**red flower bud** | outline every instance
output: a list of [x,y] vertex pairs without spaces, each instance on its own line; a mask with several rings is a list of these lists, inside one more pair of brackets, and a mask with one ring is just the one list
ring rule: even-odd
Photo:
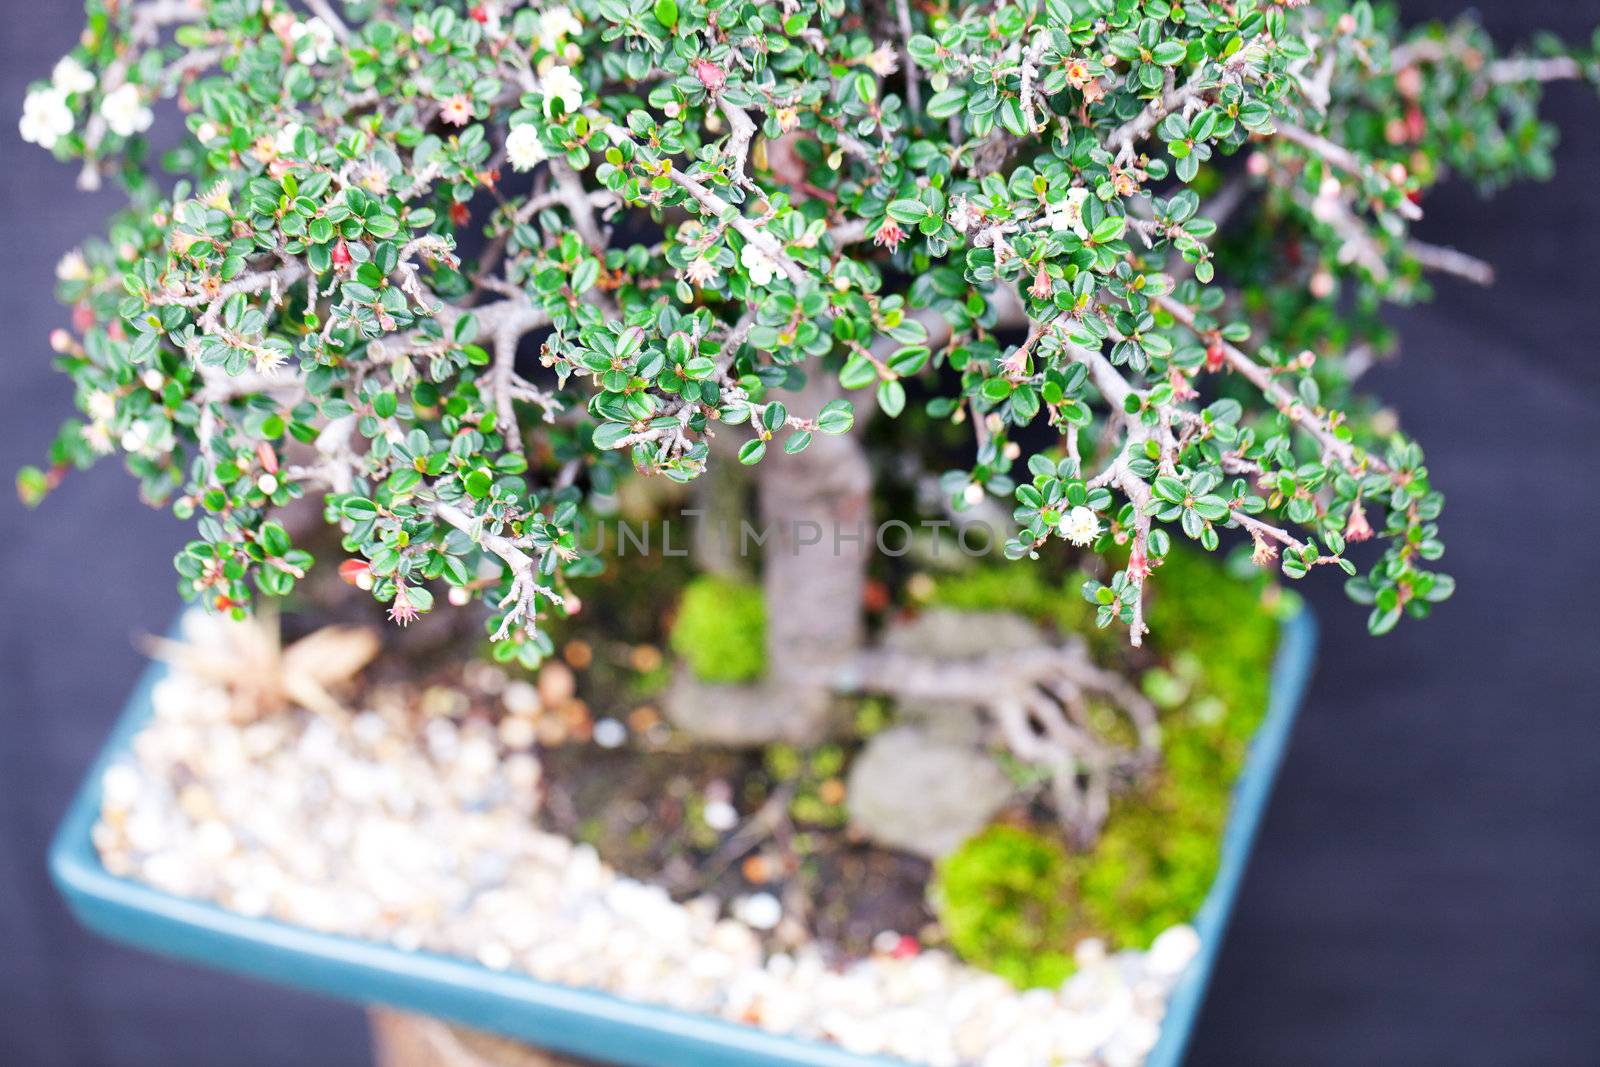
[[1344,537],[1347,542],[1361,542],[1370,539],[1374,532],[1358,499],[1352,506],[1344,532]]
[[1405,126],[1408,138],[1411,142],[1421,141],[1426,132],[1427,126],[1426,117],[1420,108],[1414,105],[1407,109],[1405,117]]
[[1045,266],[1041,264],[1028,290],[1030,294],[1037,299],[1044,300],[1051,296],[1053,288],[1050,276]]
[[345,240],[341,238],[335,245],[331,253],[331,263],[337,270],[346,270],[354,263]]
[[697,59],[694,63],[694,71],[698,79],[708,92],[715,93],[720,91],[726,84],[726,72],[719,66],[708,59]]
[[340,578],[348,584],[354,586],[361,587],[364,581],[369,587],[371,580],[370,571],[370,566],[367,561],[358,559],[348,559],[340,563],[338,571]]
[[1143,543],[1136,539],[1132,546],[1126,571],[1130,581],[1141,582],[1149,576],[1151,572],[1147,554]]
[[1205,362],[1206,368],[1209,372],[1216,373],[1221,371],[1224,365],[1224,349],[1220,341],[1213,340],[1206,348]]
[[276,452],[270,444],[264,441],[258,444],[256,452],[257,460],[267,473],[276,474],[279,469],[279,462]]

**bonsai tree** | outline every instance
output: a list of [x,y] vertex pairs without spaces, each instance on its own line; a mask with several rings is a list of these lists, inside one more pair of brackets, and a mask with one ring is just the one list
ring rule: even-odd
[[[1145,598],[1177,537],[1217,550],[1231,530],[1287,577],[1338,569],[1378,634],[1450,597],[1438,526],[1442,505],[1418,446],[1350,389],[1361,370],[1391,345],[1380,307],[1425,297],[1431,269],[1487,281],[1485,264],[1411,236],[1431,187],[1453,173],[1487,188],[1548,172],[1553,134],[1536,116],[1542,82],[1597,78],[1596,56],[1548,42],[1505,56],[1470,22],[1405,31],[1388,5],[1292,0],[1053,0],[974,5],[882,1],[588,0],[543,4],[252,0],[90,0],[82,43],[27,95],[22,135],[78,165],[81,186],[119,181],[129,206],[58,270],[73,324],[51,338],[82,412],[19,487],[35,501],[68,470],[120,450],[147,498],[195,521],[198,535],[175,560],[183,593],[222,613],[289,592],[313,564],[280,517],[298,499],[316,499],[343,540],[338,569],[406,624],[437,605],[485,601],[497,656],[534,666],[552,650],[545,621],[581,609],[582,580],[601,564],[579,549],[591,499],[633,473],[687,482],[723,465],[755,468],[768,651],[766,676],[747,685],[682,681],[671,703],[678,722],[717,741],[816,740],[829,730],[831,695],[846,690],[967,700],[988,710],[1019,758],[1060,770],[1063,816],[1091,833],[1112,774],[1149,762],[1156,736],[1147,704],[1073,644],[1040,650],[996,642],[979,661],[947,662],[868,640],[862,608],[865,566],[881,546],[860,423],[909,415],[971,428],[970,461],[939,482],[953,510],[1004,501],[1007,556],[1032,559],[1059,541],[1112,559],[1108,579],[1085,586],[1100,623],[1142,640]],[[1122,708],[1138,741],[1120,750],[1073,715],[1088,692]],[[159,153],[147,137],[161,101],[176,100],[184,130]]]

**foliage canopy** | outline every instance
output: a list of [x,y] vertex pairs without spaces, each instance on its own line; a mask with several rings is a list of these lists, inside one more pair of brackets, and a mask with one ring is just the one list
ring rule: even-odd
[[[83,412],[19,484],[34,499],[71,467],[120,449],[150,501],[167,501],[199,531],[176,561],[184,590],[218,610],[244,611],[256,593],[284,594],[312,563],[273,515],[303,494],[321,494],[349,557],[341,570],[406,620],[432,608],[435,590],[491,602],[502,654],[534,662],[549,650],[538,619],[567,605],[570,581],[596,568],[576,547],[585,501],[633,469],[687,481],[705,469],[712,433],[735,434],[744,464],[850,429],[868,407],[972,424],[973,462],[943,480],[958,506],[986,493],[1011,499],[1019,531],[1006,553],[1029,557],[1055,537],[1130,553],[1110,582],[1086,587],[1100,622],[1144,630],[1142,590],[1178,535],[1214,549],[1224,528],[1241,527],[1292,578],[1325,563],[1357,575],[1347,546],[1373,536],[1384,548],[1350,585],[1379,633],[1450,595],[1436,523],[1442,506],[1417,445],[1350,398],[1351,376],[1386,339],[1377,307],[1425,294],[1424,267],[1481,275],[1481,263],[1409,236],[1428,188],[1452,171],[1487,187],[1548,172],[1552,134],[1534,112],[1543,81],[1596,77],[1595,57],[1547,43],[1506,58],[1471,24],[1403,31],[1388,7],[1337,0],[1023,0],[995,5],[721,0],[572,0],[567,4],[310,1],[304,14],[277,0],[90,0],[82,43],[28,94],[23,135],[81,164],[85,185],[114,175],[130,195],[105,236],[62,260],[60,290],[74,321],[53,340]],[[170,97],[183,109],[185,137],[154,159],[152,105]],[[835,376],[848,397],[791,411],[801,376]],[[532,334],[539,368],[517,365],[518,340]]]

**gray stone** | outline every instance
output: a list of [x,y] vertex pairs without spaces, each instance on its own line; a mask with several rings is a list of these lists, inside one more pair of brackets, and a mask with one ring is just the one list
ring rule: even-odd
[[954,850],[967,838],[984,828],[1012,797],[1014,785],[994,759],[975,745],[946,739],[913,725],[894,727],[873,737],[854,761],[849,772],[847,806],[853,823],[880,844],[936,859]]
[[[937,661],[975,660],[1000,650],[1019,650],[1047,645],[1046,636],[1036,624],[1016,614],[935,608],[887,627],[882,642],[888,648],[924,656]],[[898,721],[919,727],[932,737],[951,743],[977,744],[986,732],[979,710],[969,703],[921,699],[901,699],[895,704]]]
[[964,611],[947,608],[932,608],[910,619],[893,623],[885,632],[883,642],[886,647],[944,659],[976,659],[994,652],[1038,647],[1048,643],[1044,632],[1028,619],[1011,613]]

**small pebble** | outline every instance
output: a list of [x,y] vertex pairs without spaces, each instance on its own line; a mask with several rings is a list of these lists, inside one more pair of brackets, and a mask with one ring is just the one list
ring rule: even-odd
[[776,897],[769,893],[757,893],[740,899],[735,906],[735,917],[756,930],[769,930],[775,927],[783,917],[782,905]]
[[628,732],[626,727],[618,720],[613,718],[602,718],[593,725],[592,739],[599,747],[610,749],[619,747],[627,741]]
[[507,748],[519,750],[531,747],[537,738],[537,725],[535,720],[525,715],[515,714],[507,716],[501,720],[498,729],[500,740]]
[[538,693],[534,686],[525,681],[517,680],[506,684],[502,696],[502,700],[507,710],[515,715],[534,716],[543,708]]
[[704,806],[702,816],[705,823],[709,828],[720,833],[732,830],[739,822],[738,812],[732,804],[722,800],[710,800]]

